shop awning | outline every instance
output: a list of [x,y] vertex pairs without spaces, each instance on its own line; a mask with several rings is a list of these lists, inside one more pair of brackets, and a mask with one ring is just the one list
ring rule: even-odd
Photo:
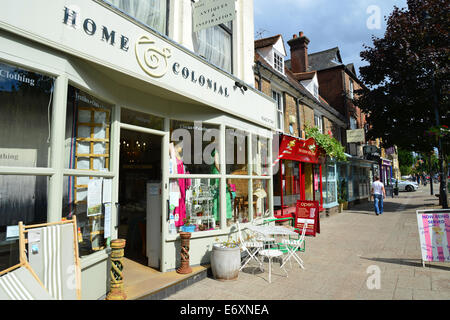
[[276,164],[280,159],[291,160],[302,162],[315,163],[319,163],[319,149],[314,139],[312,138],[306,139],[302,139],[284,135],[282,135],[281,138],[278,157],[274,164]]

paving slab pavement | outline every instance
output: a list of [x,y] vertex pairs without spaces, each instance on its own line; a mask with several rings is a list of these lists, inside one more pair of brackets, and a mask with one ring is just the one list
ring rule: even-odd
[[[450,300],[450,263],[427,263],[425,269],[422,265],[416,214],[416,210],[422,209],[439,208],[437,198],[430,195],[429,186],[425,187],[421,186],[417,192],[400,192],[398,197],[385,199],[385,213],[377,217],[372,210],[373,202],[356,205],[349,210],[321,219],[321,233],[314,237],[306,237],[306,252],[301,254],[306,269],[302,270],[293,260],[292,268],[287,264],[288,276],[287,278],[277,263],[273,264],[272,283],[268,283],[268,275],[256,269],[256,264],[243,269],[236,281],[221,282],[208,277],[166,298],[168,300],[358,300]],[[375,272],[379,272],[379,287],[373,276]]]

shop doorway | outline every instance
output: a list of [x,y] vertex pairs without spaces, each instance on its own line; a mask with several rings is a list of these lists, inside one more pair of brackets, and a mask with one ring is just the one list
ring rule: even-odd
[[126,239],[125,257],[139,263],[160,270],[161,250],[161,228],[162,206],[161,192],[162,170],[161,162],[162,150],[162,136],[122,128],[120,138],[119,198],[118,238]]

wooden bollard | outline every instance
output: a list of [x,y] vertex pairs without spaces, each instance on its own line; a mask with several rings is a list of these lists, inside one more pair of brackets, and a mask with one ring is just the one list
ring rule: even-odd
[[177,273],[182,274],[188,274],[192,272],[192,270],[189,263],[190,258],[189,257],[189,250],[191,234],[190,232],[180,232],[181,244],[181,249],[180,253],[181,255],[181,265],[176,271]]
[[124,248],[126,243],[126,239],[117,239],[111,241],[111,250],[112,248],[111,257],[111,289],[109,293],[106,298],[106,300],[126,300],[126,295],[124,291],[123,284],[123,266]]

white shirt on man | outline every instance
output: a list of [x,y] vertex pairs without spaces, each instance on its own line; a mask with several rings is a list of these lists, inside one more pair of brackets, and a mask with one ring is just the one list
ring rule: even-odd
[[373,181],[372,187],[374,191],[374,194],[383,195],[383,187],[384,187],[383,183],[379,181],[375,181],[374,183]]

